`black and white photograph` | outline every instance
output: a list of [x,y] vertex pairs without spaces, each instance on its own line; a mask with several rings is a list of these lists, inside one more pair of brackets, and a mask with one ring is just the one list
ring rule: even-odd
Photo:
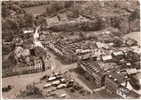
[[0,1],[1,13],[1,67],[2,71],[1,80],[1,94],[2,92],[1,100],[16,99],[141,99],[141,47],[140,24],[140,0],[3,0]]

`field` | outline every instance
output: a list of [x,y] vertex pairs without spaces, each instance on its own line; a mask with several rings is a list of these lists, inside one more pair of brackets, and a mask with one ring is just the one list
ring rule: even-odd
[[24,9],[27,13],[35,15],[39,15],[45,12],[46,10],[46,6],[48,5],[40,5],[42,6],[37,6],[25,8]]

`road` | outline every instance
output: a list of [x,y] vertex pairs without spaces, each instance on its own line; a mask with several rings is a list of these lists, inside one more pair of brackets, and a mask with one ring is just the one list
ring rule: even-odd
[[[11,99],[16,98],[16,96],[19,92],[20,90],[24,90],[27,85],[32,83],[35,82],[39,81],[39,80],[42,76],[46,74],[50,74],[51,70],[50,72],[50,70],[46,70],[45,72],[36,73],[23,75],[19,75],[5,78],[2,78],[2,87],[4,87],[10,85],[14,87],[8,92],[3,92],[3,98],[7,98]],[[49,51],[48,50],[48,54],[51,56],[50,61],[53,70],[52,71],[59,72],[64,72],[68,70],[76,67],[76,63],[67,65],[62,64],[56,57],[56,56]]]
[[21,75],[15,76],[4,78],[2,80],[2,87],[4,87],[8,85],[11,85],[12,87],[12,89],[8,92],[4,92],[2,93],[3,97],[3,98],[7,98],[12,99],[16,98],[16,95],[21,91],[19,90],[24,90],[27,85],[37,81],[39,80],[39,78],[45,74],[45,72],[41,72],[39,73],[29,74],[25,75]]
[[81,86],[86,90],[90,92],[91,93],[93,93],[92,89],[90,89],[80,78],[79,79],[77,74],[72,72],[71,75],[74,80]]

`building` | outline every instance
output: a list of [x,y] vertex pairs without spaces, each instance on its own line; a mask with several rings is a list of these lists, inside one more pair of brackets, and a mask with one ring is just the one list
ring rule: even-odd
[[103,71],[102,71],[97,63],[98,62],[90,61],[82,61],[79,63],[79,67],[80,67],[85,71],[89,73],[96,81],[97,87],[101,87],[103,85],[103,81],[104,75]]
[[105,85],[106,89],[110,90],[113,94],[116,94],[117,90],[122,83],[126,81],[125,76],[125,75],[117,71],[115,72],[110,72],[105,78]]
[[37,69],[42,70],[42,68],[43,64],[40,58],[39,57],[35,57],[34,60],[34,69]]
[[105,81],[105,86],[107,90],[109,90],[112,94],[116,94],[122,97],[123,98],[139,98],[140,94],[137,92],[135,92],[131,84],[130,84],[128,76],[126,74],[119,71],[115,71],[117,72],[110,72],[107,76],[106,74]]
[[84,61],[80,61],[78,64],[78,66],[82,68],[82,69],[88,73],[94,78],[97,85],[97,87],[99,87],[104,86],[105,82],[105,77],[110,71],[115,70],[119,68],[119,66],[118,66],[114,63],[105,63],[101,61],[86,60]]
[[136,40],[138,45],[140,45],[141,43],[140,32],[132,32],[124,36],[124,38],[130,38]]
[[111,60],[113,59],[111,55],[103,55],[105,56],[101,56],[103,62],[113,61]]
[[27,34],[34,33],[34,29],[26,29],[28,30],[23,29],[23,34]]
[[123,59],[125,54],[124,53],[123,51],[119,50],[120,51],[116,51],[112,52],[112,57],[118,59],[118,60]]

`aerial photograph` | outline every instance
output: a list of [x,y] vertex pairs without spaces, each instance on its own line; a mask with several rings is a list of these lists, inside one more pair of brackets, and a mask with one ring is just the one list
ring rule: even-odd
[[1,76],[2,84],[2,95],[1,99],[77,99],[141,99],[141,53],[140,20],[140,1],[138,0],[88,0],[67,0],[63,1],[57,0],[23,0],[19,1],[13,0],[1,0],[1,32],[2,37],[1,41],[2,45],[2,78]]

